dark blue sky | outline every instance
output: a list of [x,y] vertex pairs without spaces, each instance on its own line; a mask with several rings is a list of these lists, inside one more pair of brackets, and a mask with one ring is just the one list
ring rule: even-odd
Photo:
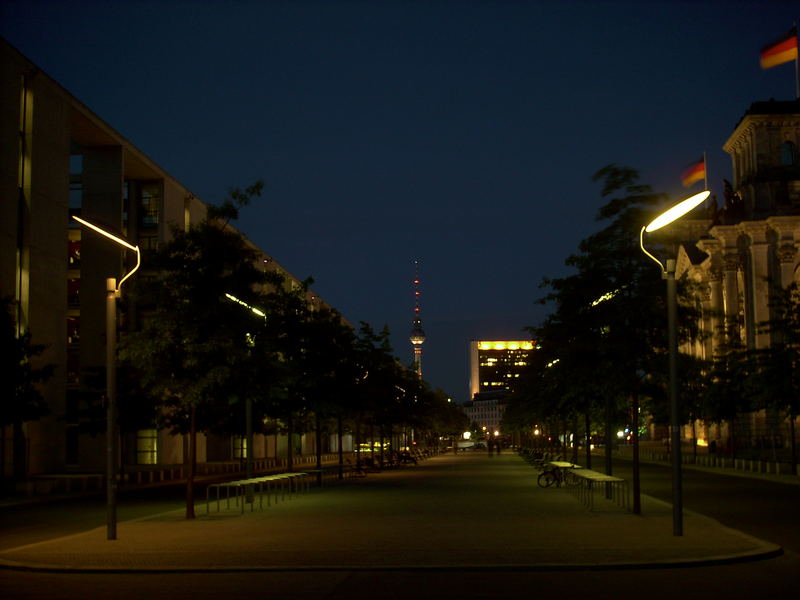
[[678,200],[684,193],[678,175],[689,162],[708,151],[710,186],[721,198],[723,178],[730,179],[729,160],[721,148],[751,101],[794,98],[794,75],[791,63],[763,72],[758,63],[759,48],[788,30],[799,12],[797,2],[184,2],[49,2],[5,0],[0,4],[0,32],[16,47],[203,200],[217,203],[229,188],[266,180],[264,197],[245,211],[237,227],[298,277],[314,276],[314,289],[352,321],[391,327],[396,355],[410,364],[413,260],[422,262],[425,378],[461,402],[467,399],[469,339],[520,337],[524,326],[538,324],[545,314],[536,303],[542,278],[565,275],[564,259],[598,226],[593,219],[601,200],[590,176],[610,161],[638,169],[644,182]]

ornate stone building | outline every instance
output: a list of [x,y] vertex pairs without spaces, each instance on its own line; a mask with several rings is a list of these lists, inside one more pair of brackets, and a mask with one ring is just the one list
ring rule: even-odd
[[[699,284],[698,305],[702,310],[701,330],[706,334],[685,351],[710,360],[724,341],[725,325],[733,323],[743,344],[752,349],[764,348],[770,344],[770,335],[757,325],[771,319],[771,297],[777,284],[784,287],[798,280],[800,236],[800,162],[797,157],[800,140],[800,101],[782,102],[755,102],[744,115],[723,147],[731,156],[733,168],[733,183],[725,181],[725,203],[718,211],[715,205],[710,209],[707,220],[687,220],[682,226],[681,239],[694,241],[680,245],[676,275],[684,275]],[[737,439],[744,440],[737,451],[755,447],[771,448],[786,446],[786,416],[761,412],[744,416],[737,424]],[[701,445],[712,442],[721,447],[726,447],[729,430],[727,424],[714,425],[698,423],[697,437]],[[683,438],[692,438],[688,430]]]

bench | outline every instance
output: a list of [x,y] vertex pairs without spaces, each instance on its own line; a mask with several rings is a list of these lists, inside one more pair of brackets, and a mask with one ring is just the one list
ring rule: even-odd
[[307,469],[303,471],[315,480],[319,486],[323,486],[327,483],[338,482],[341,474],[341,479],[343,480],[357,475],[357,469],[348,462],[341,465],[324,465],[318,469]]
[[628,500],[629,496],[627,481],[622,478],[613,476],[587,469],[579,468],[573,468],[566,473],[567,483],[567,489],[575,493],[583,504],[589,506],[590,510],[594,510],[594,488],[601,483],[606,489],[606,497],[627,510],[629,506]]
[[[250,498],[251,510],[254,510],[254,499],[249,495],[258,491],[259,495],[259,508],[263,508],[263,496],[266,487],[268,506],[271,505],[273,484],[279,484],[281,496],[285,500],[287,487],[290,495],[308,491],[309,485],[309,477],[307,473],[301,472],[292,472],[269,475],[240,480],[210,484],[206,490],[206,514],[210,512],[210,496],[212,488],[216,490],[217,513],[219,512],[220,502],[220,491],[225,489],[227,508],[230,508],[231,491],[233,494],[235,503],[238,504],[241,495],[241,512],[244,513],[245,500]],[[277,503],[278,492],[276,488],[275,499]]]

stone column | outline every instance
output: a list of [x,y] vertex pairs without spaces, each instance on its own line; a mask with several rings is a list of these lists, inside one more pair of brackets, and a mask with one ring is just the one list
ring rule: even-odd
[[[724,269],[723,278],[723,293],[725,328],[732,327],[735,322],[738,333],[739,299],[738,272],[741,263],[739,253],[728,253],[723,256]],[[726,335],[730,332],[726,331]]]
[[[722,288],[724,315],[725,319],[724,328],[738,322],[738,318],[740,310],[738,272],[741,267],[741,261],[737,244],[738,238],[741,233],[737,226],[715,226],[710,232],[720,243],[719,250],[722,273]],[[727,337],[728,331],[724,331]],[[737,326],[737,333],[740,333]]]
[[702,359],[709,360],[713,357],[714,345],[714,309],[712,301],[712,289],[710,283],[706,283],[699,292],[701,304],[701,315],[702,323],[701,332],[705,335],[699,344],[702,351]]
[[712,337],[711,351],[709,358],[713,357],[717,352],[719,348],[724,341],[724,324],[723,313],[724,315],[723,278],[722,271],[716,268],[709,271],[709,281]]
[[797,247],[800,242],[800,217],[796,216],[775,216],[767,219],[767,223],[772,229],[776,231],[778,239],[776,251],[780,264],[780,284],[784,289],[794,282],[798,259]]
[[794,282],[794,276],[797,253],[797,247],[793,244],[785,243],[777,248],[777,253],[780,263],[780,269],[781,287],[785,289]]
[[770,294],[769,245],[767,241],[768,225],[764,222],[742,222],[739,227],[750,239],[749,265],[750,269],[749,277],[745,284],[750,288],[750,296],[752,300],[751,322],[746,324],[748,332],[752,332],[752,338],[748,334],[748,339],[754,339],[755,348],[766,348],[769,344],[769,334],[762,331],[762,324],[770,320]]
[[697,247],[710,256],[703,264],[704,271],[703,280],[707,282],[709,299],[708,306],[711,339],[706,343],[707,353],[706,358],[712,359],[724,341],[724,300],[722,283],[723,279],[722,268],[722,247],[719,240],[706,238],[698,241]]

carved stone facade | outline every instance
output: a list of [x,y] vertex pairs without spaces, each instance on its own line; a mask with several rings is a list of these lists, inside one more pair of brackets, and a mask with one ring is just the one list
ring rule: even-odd
[[681,247],[677,264],[679,276],[685,275],[698,284],[698,299],[704,308],[704,330],[711,342],[701,356],[710,359],[722,343],[718,330],[723,326],[722,315],[728,322],[737,322],[741,340],[750,348],[763,348],[769,345],[769,338],[758,330],[758,324],[771,318],[770,308],[773,285],[787,286],[798,280],[798,267],[800,263],[800,216],[773,216],[762,221],[744,221],[736,225],[711,227],[706,237],[696,242],[696,247],[702,251],[705,257],[701,262],[691,262],[685,247]]
[[[723,147],[732,156],[734,184],[726,183],[726,205],[708,223],[707,232],[698,239],[689,235],[702,221],[692,220],[680,225],[683,240],[697,240],[680,246],[676,276],[685,276],[698,285],[697,304],[702,308],[701,329],[705,335],[702,340],[685,346],[682,351],[710,360],[721,348],[726,334],[725,325],[735,324],[734,332],[749,349],[768,348],[771,336],[758,325],[771,319],[771,300],[777,285],[785,287],[794,282],[800,282],[800,186],[800,102],[760,102],[752,105]],[[775,430],[778,420],[763,411],[746,416],[743,420],[751,438],[781,436]],[[706,424],[697,423],[700,427],[699,438],[725,445],[727,426],[709,428]]]

